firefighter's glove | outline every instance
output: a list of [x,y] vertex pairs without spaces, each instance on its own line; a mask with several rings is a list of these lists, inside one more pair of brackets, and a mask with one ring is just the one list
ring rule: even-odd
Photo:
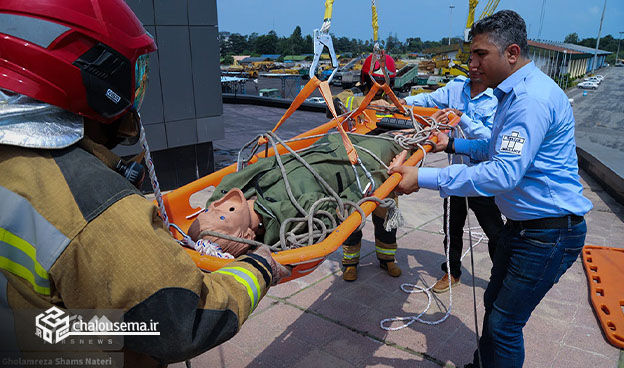
[[271,252],[267,246],[261,246],[253,252],[255,254],[264,258],[270,266],[272,275],[272,281],[271,286],[275,285],[283,278],[290,276],[291,272],[291,267],[287,267],[282,265],[275,260],[272,256]]

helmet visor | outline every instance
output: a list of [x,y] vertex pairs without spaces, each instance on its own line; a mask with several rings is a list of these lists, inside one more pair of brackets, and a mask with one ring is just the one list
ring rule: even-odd
[[133,106],[134,110],[138,111],[142,105],[144,97],[146,92],[148,81],[149,68],[148,64],[149,58],[148,53],[143,55],[139,56],[135,64],[135,93]]

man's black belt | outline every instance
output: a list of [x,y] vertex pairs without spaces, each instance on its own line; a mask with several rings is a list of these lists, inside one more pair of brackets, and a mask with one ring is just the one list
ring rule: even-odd
[[545,229],[566,228],[580,223],[584,220],[584,216],[570,215],[565,216],[544,218],[530,220],[520,221],[516,221],[509,219],[506,220],[510,225],[519,227],[522,229]]

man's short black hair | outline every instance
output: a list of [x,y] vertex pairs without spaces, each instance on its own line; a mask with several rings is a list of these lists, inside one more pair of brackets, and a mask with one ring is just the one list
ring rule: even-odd
[[522,57],[528,58],[528,48],[526,26],[525,22],[519,14],[511,10],[502,10],[473,24],[469,36],[471,41],[476,35],[483,34],[487,34],[490,41],[496,45],[501,53],[511,44],[517,44],[520,48]]

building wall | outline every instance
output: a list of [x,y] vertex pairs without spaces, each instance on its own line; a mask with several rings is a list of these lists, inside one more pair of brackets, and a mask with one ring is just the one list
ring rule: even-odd
[[[538,68],[553,79],[561,75],[568,73],[570,74],[570,78],[575,79],[583,76],[592,71],[593,58],[593,54],[572,54],[539,48],[531,47],[529,55]],[[605,62],[605,55],[599,55],[597,59],[598,68],[603,67]]]
[[[606,55],[598,55],[596,59],[596,68],[594,69],[598,69],[603,67],[605,63]],[[591,73],[593,68],[594,60],[594,56],[592,55],[589,59],[586,71],[587,73]]]
[[[212,141],[224,138],[223,109],[220,84],[218,26],[216,0],[125,0],[157,42],[158,50],[150,56],[149,82],[141,113],[147,139],[154,161],[158,178],[163,189],[173,189],[214,171],[214,162],[212,150]],[[116,148],[116,153],[126,156],[140,152],[139,145]]]

